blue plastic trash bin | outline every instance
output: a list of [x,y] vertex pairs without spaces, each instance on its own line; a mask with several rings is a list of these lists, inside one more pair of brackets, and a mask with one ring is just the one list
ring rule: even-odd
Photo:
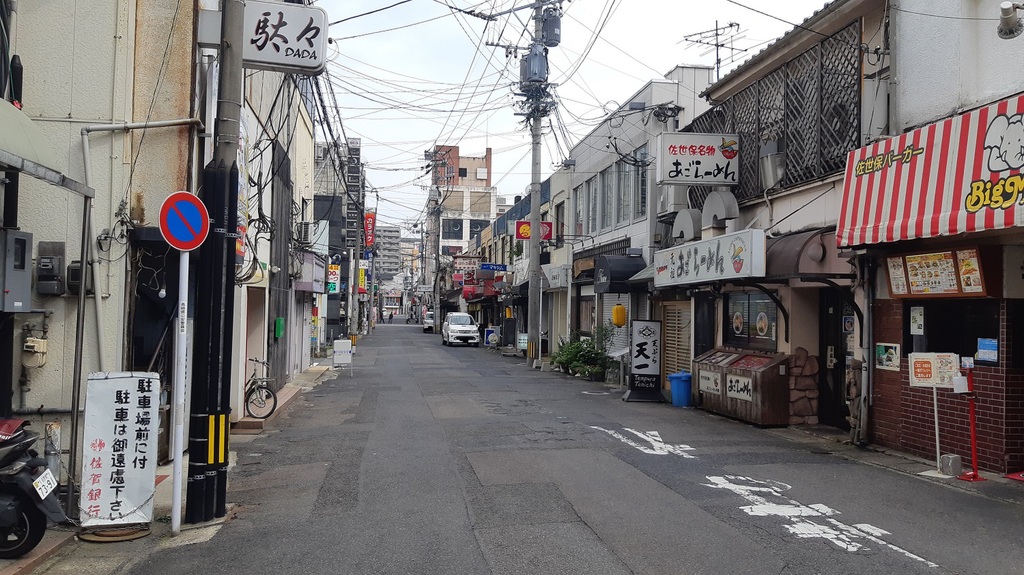
[[692,377],[690,373],[684,371],[677,373],[667,375],[670,383],[672,400],[673,406],[680,407],[687,407],[690,405],[692,388]]

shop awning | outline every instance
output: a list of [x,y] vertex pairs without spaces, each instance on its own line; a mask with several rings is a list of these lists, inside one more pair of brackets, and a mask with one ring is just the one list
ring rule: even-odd
[[855,272],[848,260],[839,257],[834,231],[827,229],[815,229],[778,237],[766,239],[766,279],[811,278],[815,277],[828,278],[853,278]]
[[0,169],[8,169],[24,173],[79,194],[88,198],[94,197],[94,190],[86,185],[66,177],[55,168],[58,164],[52,145],[45,137],[37,126],[23,113],[6,100],[0,99]]
[[594,281],[594,293],[626,293],[643,288],[637,284],[627,281],[647,266],[642,256],[608,255],[601,255],[596,258]]
[[647,283],[653,281],[656,271],[656,265],[652,263],[626,280],[631,283]]
[[1024,208],[1020,205],[1024,194],[1024,158],[1020,157],[1020,115],[1024,110],[1024,98],[1022,94],[970,112],[949,118],[851,152],[848,156],[837,236],[838,245],[844,247],[866,245],[1001,229],[1024,225]]
[[593,270],[595,266],[595,258],[591,257],[583,258],[574,261],[573,266],[573,274],[574,278],[579,278],[588,271]]
[[366,294],[369,292],[364,288],[359,286],[357,294]]

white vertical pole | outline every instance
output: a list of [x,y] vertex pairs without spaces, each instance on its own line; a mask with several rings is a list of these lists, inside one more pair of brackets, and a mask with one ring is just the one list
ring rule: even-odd
[[171,525],[173,535],[180,533],[182,509],[182,492],[183,482],[182,465],[184,437],[184,424],[185,410],[184,401],[186,362],[188,297],[189,275],[189,251],[180,251],[179,268],[179,280],[178,327],[175,338],[175,360],[173,394],[173,419],[174,423],[172,447],[173,464]]

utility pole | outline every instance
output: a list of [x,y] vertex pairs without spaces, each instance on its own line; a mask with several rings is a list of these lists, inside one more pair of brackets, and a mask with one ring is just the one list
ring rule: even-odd
[[189,456],[185,519],[188,524],[225,516],[226,511],[228,432],[227,419],[230,402],[231,353],[233,342],[232,318],[234,295],[234,241],[237,236],[238,174],[237,158],[243,75],[242,54],[244,4],[243,0],[224,0],[222,8],[219,89],[213,160],[203,173],[203,200],[213,221],[210,236],[200,249],[199,255],[201,262],[197,282],[194,347],[204,352],[193,355]]
[[541,323],[542,273],[540,260],[541,224],[541,150],[542,122],[554,105],[548,90],[547,47],[557,46],[560,41],[560,12],[553,8],[544,9],[544,3],[538,1],[534,6],[534,34],[525,65],[521,68],[523,75],[521,89],[527,99],[524,104],[525,114],[531,123],[532,151],[532,167],[530,193],[530,216],[528,306],[528,343],[527,356],[529,365],[535,368],[541,357]]
[[[561,10],[549,5],[560,4],[562,0],[537,0],[533,4],[510,9],[489,15],[481,15],[471,11],[466,13],[493,21],[499,16],[526,8],[533,8],[534,31],[531,44],[520,62],[520,94],[527,99],[518,105],[523,111],[516,114],[525,116],[531,125],[532,153],[532,167],[530,193],[530,235],[528,247],[529,266],[528,271],[528,335],[527,356],[530,367],[541,357],[541,315],[542,273],[540,265],[541,151],[542,121],[556,105],[549,94],[547,48],[559,46]],[[504,47],[508,53],[516,53],[520,47],[486,43],[490,46]]]
[[440,262],[440,254],[441,222],[440,217],[442,210],[441,203],[442,193],[440,187],[434,186],[433,188],[437,195],[431,200],[431,216],[434,222],[432,235],[434,260],[433,289],[433,296],[432,307],[434,312],[433,317],[432,333],[438,333],[437,327],[440,321],[440,275],[441,271]]

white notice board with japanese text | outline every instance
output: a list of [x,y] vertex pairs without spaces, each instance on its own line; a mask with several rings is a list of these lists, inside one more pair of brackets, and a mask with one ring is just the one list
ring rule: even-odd
[[80,514],[82,527],[151,523],[155,488],[160,380],[158,373],[140,372],[89,373],[87,384],[81,477]]

